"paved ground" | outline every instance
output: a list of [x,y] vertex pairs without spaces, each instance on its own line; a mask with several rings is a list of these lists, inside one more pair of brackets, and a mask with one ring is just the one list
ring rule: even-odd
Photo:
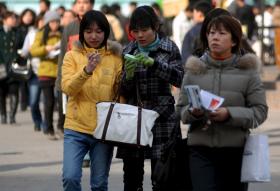
[[[30,117],[29,111],[24,112],[19,112],[17,118],[18,125],[0,125],[0,191],[58,191],[62,190],[61,178],[62,158],[62,140],[54,141],[48,140],[42,133],[34,132]],[[251,184],[250,191],[280,191],[280,125],[279,121],[280,114],[280,110],[274,109],[270,110],[269,117],[265,124],[261,127],[261,131],[266,132],[270,137],[271,166],[272,180],[270,183],[255,184]],[[120,160],[114,159],[111,167],[109,187],[109,191],[120,191],[123,189],[122,178],[122,163]],[[144,191],[151,191],[149,177],[150,175],[149,164],[147,161],[146,168],[146,172],[144,186]],[[84,169],[83,185],[84,190],[90,190],[88,185],[89,179],[89,169]]]
[[[30,117],[29,111],[24,112],[19,112],[17,118],[18,125],[0,125],[0,191],[57,191],[62,190],[61,178],[63,142],[62,140],[52,141],[48,140],[41,132],[34,132]],[[122,162],[117,159],[113,159],[110,175],[110,191],[122,191]],[[89,169],[85,167],[83,174],[83,186],[84,190],[90,190],[88,185],[89,181]],[[149,180],[145,180],[145,190],[150,190],[150,185]],[[147,163],[146,173],[148,178],[150,172]]]

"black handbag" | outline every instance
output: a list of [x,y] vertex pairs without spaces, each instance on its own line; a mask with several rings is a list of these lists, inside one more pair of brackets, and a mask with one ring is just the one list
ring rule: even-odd
[[30,59],[27,59],[26,64],[22,65],[17,62],[12,62],[10,69],[9,76],[10,74],[10,77],[16,80],[21,81],[25,81],[29,79],[30,79],[30,78],[32,74],[32,70],[31,63]]
[[190,174],[188,155],[187,138],[183,139],[177,133],[173,133],[173,135],[163,149],[164,149],[162,157],[156,162],[154,172],[152,176],[152,179],[155,183],[168,190],[177,191],[191,191],[192,189]]

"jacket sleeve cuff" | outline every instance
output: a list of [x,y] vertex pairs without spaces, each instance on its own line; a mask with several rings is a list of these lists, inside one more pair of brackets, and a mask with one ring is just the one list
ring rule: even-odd
[[87,78],[91,76],[92,76],[93,73],[92,72],[90,73],[86,72],[86,70],[84,66],[83,71],[81,76],[84,78]]

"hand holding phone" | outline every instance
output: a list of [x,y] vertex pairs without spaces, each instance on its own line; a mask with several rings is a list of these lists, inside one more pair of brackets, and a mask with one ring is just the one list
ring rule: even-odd
[[100,62],[101,59],[100,54],[101,53],[96,52],[88,55],[87,54],[88,58],[88,63],[86,67],[85,68],[86,72],[88,73],[92,73],[96,67]]

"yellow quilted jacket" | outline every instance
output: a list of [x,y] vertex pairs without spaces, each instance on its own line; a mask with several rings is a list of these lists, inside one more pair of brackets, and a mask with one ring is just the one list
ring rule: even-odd
[[53,58],[49,58],[47,57],[48,53],[46,50],[46,46],[49,45],[56,45],[61,39],[61,32],[58,32],[54,35],[48,37],[46,45],[42,43],[43,34],[43,30],[36,32],[36,34],[35,39],[33,44],[31,47],[30,52],[33,57],[39,57],[41,61],[38,69],[38,76],[40,77],[42,76],[47,77],[51,77],[56,78],[57,76],[57,69],[58,57]]
[[[117,92],[119,82],[122,68],[121,50],[122,50],[120,45],[114,42],[108,42],[107,50],[104,48],[96,50],[97,49],[83,47],[80,43],[77,43],[71,51],[67,52],[64,58],[62,68],[62,79],[61,86],[64,93],[68,95],[68,100],[66,112],[66,117],[64,127],[65,128],[84,133],[92,135],[94,130],[96,127],[97,118],[96,103],[103,101],[112,101]],[[95,69],[92,75],[87,75],[83,69],[88,64],[87,54],[94,51],[98,51],[101,55],[101,62]]]

